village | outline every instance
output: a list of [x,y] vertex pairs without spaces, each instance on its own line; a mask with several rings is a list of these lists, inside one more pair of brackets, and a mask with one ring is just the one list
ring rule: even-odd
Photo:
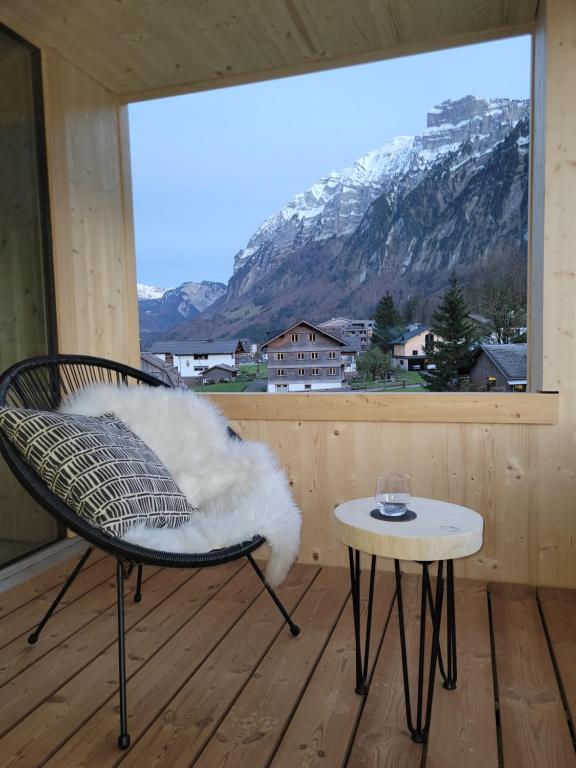
[[[348,391],[363,392],[419,392],[427,390],[427,375],[436,368],[432,360],[435,338],[430,325],[411,323],[402,328],[400,333],[389,339],[381,356],[380,347],[374,343],[375,320],[335,317],[320,323],[301,320],[258,345],[246,339],[161,340],[153,343],[149,352],[142,352],[142,368],[182,387],[215,392],[262,392],[275,393]],[[470,391],[525,392],[527,383],[527,343],[493,343],[489,336],[473,350],[465,387]],[[371,350],[378,350],[378,355],[371,355]]]

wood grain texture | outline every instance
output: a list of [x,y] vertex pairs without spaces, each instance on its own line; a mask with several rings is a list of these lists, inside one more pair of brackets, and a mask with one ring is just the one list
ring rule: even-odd
[[[349,599],[286,733],[271,763],[269,768],[319,768],[323,766],[343,766],[363,707],[363,698],[355,693],[355,644],[352,605]],[[372,627],[368,679],[373,670],[383,632],[388,620],[395,593],[395,583],[392,574],[378,574],[375,584],[375,604]],[[362,584],[361,627],[365,628],[367,605],[367,574],[364,570]]]
[[574,662],[576,655],[576,593],[571,590],[548,588],[538,588],[538,596],[553,655],[561,678],[566,702],[572,721],[576,723],[576,666]]
[[53,251],[59,352],[91,354],[139,366],[138,324],[132,215],[128,168],[125,117],[113,95],[52,51],[46,51],[43,58],[46,125],[53,239]]
[[554,424],[558,422],[559,397],[555,394],[527,393],[478,394],[474,393],[399,393],[359,394],[342,393],[332,394],[283,394],[233,393],[213,394],[208,396],[232,420],[384,422],[500,424]]
[[[228,710],[279,633],[288,631],[268,593],[263,592],[244,614],[242,618],[230,631],[226,637],[205,660],[170,703],[162,717],[157,718],[127,756],[124,765],[140,768],[160,768],[169,764],[171,768],[187,768],[207,744]],[[292,571],[277,593],[287,610],[292,612],[320,570],[313,566],[300,566]]]
[[0,0],[0,20],[37,44],[53,49],[114,93],[131,100],[231,85],[463,44],[529,31],[533,25],[537,0],[478,0],[473,4],[452,0],[430,3],[423,0],[380,2],[357,0],[353,3],[342,0],[279,0],[219,0],[215,2],[192,3],[174,0],[168,6],[160,0],[151,0],[144,4],[137,0],[101,0],[96,4],[86,0],[39,3],[34,0]]
[[490,586],[494,640],[498,685],[503,761],[507,768],[538,768],[544,764],[569,768],[576,765],[576,757],[568,724],[553,668],[534,592],[505,590],[497,584]]
[[233,426],[244,437],[266,442],[275,453],[288,475],[295,498],[303,513],[303,528],[300,562],[335,565],[348,563],[346,548],[338,542],[333,516],[335,506],[347,500],[371,496],[374,492],[376,476],[383,471],[407,472],[412,477],[412,494],[464,505],[480,513],[484,521],[484,546],[476,555],[456,562],[456,574],[469,578],[559,586],[576,585],[576,538],[573,534],[572,487],[576,473],[576,453],[572,450],[560,456],[556,468],[545,475],[542,466],[550,464],[556,453],[555,441],[558,430],[566,427],[541,427],[526,425],[400,424],[361,422],[259,421],[233,421]]
[[349,574],[343,569],[323,569],[318,577],[294,613],[294,619],[302,629],[301,634],[294,638],[285,633],[280,635],[218,728],[213,738],[194,764],[199,768],[212,768],[228,764],[245,765],[254,768],[264,768],[271,758],[296,705],[334,628],[349,593]]
[[[114,624],[106,631],[106,638],[99,654],[94,642],[95,632],[87,636],[84,643],[76,642],[68,648],[62,647],[55,653],[65,653],[58,665],[51,664],[52,653],[40,660],[45,674],[32,677],[26,687],[23,682],[16,689],[20,697],[29,696],[30,714],[0,740],[0,754],[11,756],[4,765],[37,765],[58,749],[108,700],[113,712],[115,703],[111,700],[117,693],[118,658]],[[150,585],[141,604],[126,602],[126,618],[131,627],[126,633],[127,653],[127,674],[129,679],[152,656],[237,572],[238,562],[201,572],[190,580],[187,571],[166,572],[156,586]],[[83,653],[82,659],[75,668],[71,668],[75,658],[80,659]],[[37,697],[41,691],[43,700],[40,704]],[[109,622],[116,621],[113,615]]]
[[[496,723],[487,593],[485,584],[461,580],[456,582],[456,608],[458,663],[458,677],[456,690],[448,691],[443,688],[441,676],[437,676],[433,709],[432,726],[427,751],[426,768],[499,768],[496,730]],[[442,638],[442,648],[446,649],[444,628]]]
[[[132,738],[137,739],[172,699],[188,675],[193,673],[230,630],[262,591],[262,585],[252,570],[246,566],[209,600],[203,600],[197,611],[180,610],[182,618],[178,631],[164,644],[160,644],[155,664],[156,675],[144,663],[138,663],[136,671],[127,684],[127,698],[131,702],[128,717],[128,728]],[[89,719],[45,765],[52,767],[82,765],[103,768],[116,765],[119,758],[117,744],[118,718],[116,709],[109,700]],[[210,578],[222,578],[220,567],[203,570],[205,576],[212,571],[217,573]]]
[[[397,611],[395,606],[389,622],[375,668],[362,716],[361,727],[355,739],[346,768],[375,768],[379,766],[397,766],[403,768],[421,768],[422,748],[411,740],[406,723],[404,692]],[[418,659],[419,626],[420,582],[419,577],[403,575],[403,603],[405,622],[407,655],[411,663]],[[415,685],[416,674],[412,674],[411,684]]]

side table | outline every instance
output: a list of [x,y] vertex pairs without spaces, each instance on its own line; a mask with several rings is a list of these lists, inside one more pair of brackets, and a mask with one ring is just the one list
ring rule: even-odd
[[[426,498],[412,498],[408,508],[417,515],[415,519],[379,520],[370,516],[370,512],[376,505],[373,497],[348,501],[337,506],[334,511],[339,539],[348,546],[356,649],[356,693],[364,695],[368,692],[367,679],[376,564],[376,557],[386,557],[394,560],[395,577],[407,725],[413,740],[418,743],[426,743],[430,726],[436,666],[440,669],[445,688],[452,691],[456,686],[457,676],[456,624],[453,567],[454,559],[469,556],[482,548],[483,521],[479,513],[462,506]],[[400,560],[418,562],[422,567],[422,581],[420,607],[420,632],[416,711],[414,719],[412,713],[406,645]],[[363,652],[361,645],[360,607],[361,553],[372,555],[370,573],[365,641]],[[426,701],[424,710],[424,678],[427,614],[429,610],[432,622],[432,635]],[[444,566],[446,562],[447,639],[445,664],[440,645],[440,632],[444,595]],[[434,597],[430,577],[430,566],[437,561],[437,577]]]

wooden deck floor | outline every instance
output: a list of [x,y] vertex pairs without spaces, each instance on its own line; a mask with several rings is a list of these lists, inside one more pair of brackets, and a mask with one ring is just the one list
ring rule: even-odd
[[[279,593],[303,629],[299,638],[292,638],[250,567],[239,563],[195,572],[146,568],[142,603],[127,602],[128,698],[132,747],[128,752],[117,751],[117,671],[114,562],[100,555],[84,570],[36,646],[27,645],[26,635],[48,605],[70,565],[56,567],[0,595],[0,766],[68,768],[84,766],[235,768],[373,767],[482,768],[569,768],[576,765],[573,724],[576,713],[576,591],[556,590],[457,582],[459,685],[453,693],[437,685],[429,744],[424,748],[413,743],[406,734],[393,582],[390,573],[377,576],[377,604],[372,641],[371,687],[365,700],[354,693],[353,629],[347,570],[297,565]],[[415,655],[419,580],[406,576],[405,601],[408,641]]]

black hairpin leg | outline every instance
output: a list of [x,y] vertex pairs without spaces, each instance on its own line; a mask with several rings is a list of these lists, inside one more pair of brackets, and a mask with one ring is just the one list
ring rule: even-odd
[[44,627],[58,606],[65,594],[80,572],[93,550],[91,545],[84,553],[71,573],[66,580],[60,591],[54,600],[41,621],[33,632],[29,636],[27,641],[31,644],[35,644],[38,640],[41,633]]
[[263,573],[251,555],[248,553],[247,558],[265,587],[277,607],[288,625],[291,633],[293,636],[297,636],[300,632],[300,628],[295,624],[272,588],[267,583]]
[[[455,690],[457,682],[457,662],[456,639],[455,599],[454,588],[454,579],[453,560],[447,560],[446,593],[446,666],[444,666],[443,656],[441,648],[439,646],[438,657],[439,670],[443,680],[443,687],[448,690]],[[431,616],[434,612],[434,605],[431,588],[428,588],[428,599]]]
[[142,564],[138,564],[137,569],[137,577],[136,588],[134,596],[134,602],[139,603],[142,599],[142,584],[143,568]]
[[431,592],[429,569],[430,562],[422,562],[422,582],[420,608],[420,634],[417,691],[416,720],[415,724],[412,713],[406,643],[400,565],[399,561],[395,560],[396,593],[400,635],[404,689],[407,724],[413,741],[424,744],[427,740],[430,726],[434,688],[435,674],[439,651],[439,639],[443,599],[443,561],[438,562],[435,600],[430,606],[432,617],[432,638],[425,710],[424,709],[424,693],[426,626],[428,607],[428,596]]
[[124,596],[124,565],[119,559],[117,562],[117,600],[118,622],[119,686],[120,722],[120,732],[118,738],[118,747],[121,749],[127,749],[130,744],[130,737],[128,733],[127,714],[126,679],[125,648]]
[[361,608],[360,604],[361,598],[361,581],[360,552],[349,547],[349,559],[351,582],[351,591],[355,637],[356,659],[356,693],[360,695],[366,695],[368,691],[367,685],[371,629],[376,561],[376,557],[372,556],[370,575],[370,579],[364,653],[362,656],[361,633],[361,624],[360,620]]

